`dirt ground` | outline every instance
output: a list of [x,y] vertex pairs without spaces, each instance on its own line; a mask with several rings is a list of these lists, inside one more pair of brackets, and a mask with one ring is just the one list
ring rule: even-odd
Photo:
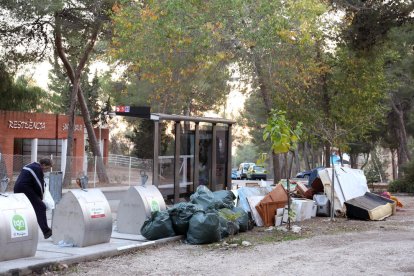
[[[371,221],[349,220],[345,218],[337,218],[333,222],[328,218],[318,217],[296,224],[301,227],[300,233],[285,232],[270,228],[257,227],[252,230],[226,239],[219,243],[206,245],[189,245],[182,242],[175,242],[141,250],[115,257],[77,264],[69,267],[62,266],[60,269],[44,273],[50,275],[414,275],[414,196],[401,196],[397,197],[404,204],[404,208],[397,209],[397,213],[383,221]],[[242,241],[250,243],[242,246]]]

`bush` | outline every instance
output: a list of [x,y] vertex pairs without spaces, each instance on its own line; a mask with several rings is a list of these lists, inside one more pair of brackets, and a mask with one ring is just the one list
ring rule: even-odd
[[414,160],[405,165],[402,169],[403,177],[400,179],[393,181],[389,184],[388,189],[391,192],[405,192],[410,193],[414,192]]
[[411,183],[402,179],[399,180],[397,180],[390,182],[390,184],[388,186],[388,191],[391,192],[403,192],[410,193],[414,192],[414,185],[412,181]]

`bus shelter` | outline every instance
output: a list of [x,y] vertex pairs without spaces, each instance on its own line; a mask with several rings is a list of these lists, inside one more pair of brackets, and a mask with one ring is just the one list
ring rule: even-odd
[[[116,115],[134,117],[153,121],[153,151],[152,184],[156,186],[165,197],[174,199],[174,203],[179,202],[180,197],[193,193],[199,185],[204,185],[213,191],[225,189],[231,189],[231,161],[232,135],[231,137],[232,126],[236,121],[221,118],[203,117],[198,117],[157,113],[151,113],[149,107],[116,106]],[[161,126],[162,122],[167,122],[170,128],[173,138],[171,141],[173,148],[173,155],[164,155],[162,150],[163,144],[161,137],[166,128]]]

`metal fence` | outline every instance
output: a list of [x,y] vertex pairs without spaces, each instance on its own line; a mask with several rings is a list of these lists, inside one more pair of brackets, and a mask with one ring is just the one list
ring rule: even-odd
[[[90,188],[108,186],[124,186],[141,185],[145,178],[147,183],[152,183],[152,169],[153,159],[140,159],[135,157],[119,155],[109,155],[109,157],[103,159],[104,166],[110,182],[103,184],[99,182],[97,163],[97,157],[93,156],[86,156],[82,158],[72,157],[71,160],[72,167],[71,178],[71,186],[63,188],[78,188],[77,180],[88,181],[87,186]],[[6,191],[12,191],[15,182],[20,173],[23,166],[32,162],[30,155],[8,155],[0,154],[0,180]],[[62,160],[60,156],[55,156],[51,155],[54,164],[53,171],[65,171],[66,164],[68,160]]]

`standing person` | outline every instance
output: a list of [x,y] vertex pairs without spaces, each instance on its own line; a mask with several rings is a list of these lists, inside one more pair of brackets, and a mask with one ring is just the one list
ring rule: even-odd
[[46,207],[43,201],[42,202],[45,187],[44,176],[44,172],[48,171],[53,166],[51,159],[47,158],[42,158],[38,162],[34,162],[23,167],[20,174],[15,183],[14,189],[14,193],[24,193],[28,198],[34,208],[38,224],[42,231],[45,239],[47,239],[52,236],[52,231],[49,227],[47,223],[46,211]]

